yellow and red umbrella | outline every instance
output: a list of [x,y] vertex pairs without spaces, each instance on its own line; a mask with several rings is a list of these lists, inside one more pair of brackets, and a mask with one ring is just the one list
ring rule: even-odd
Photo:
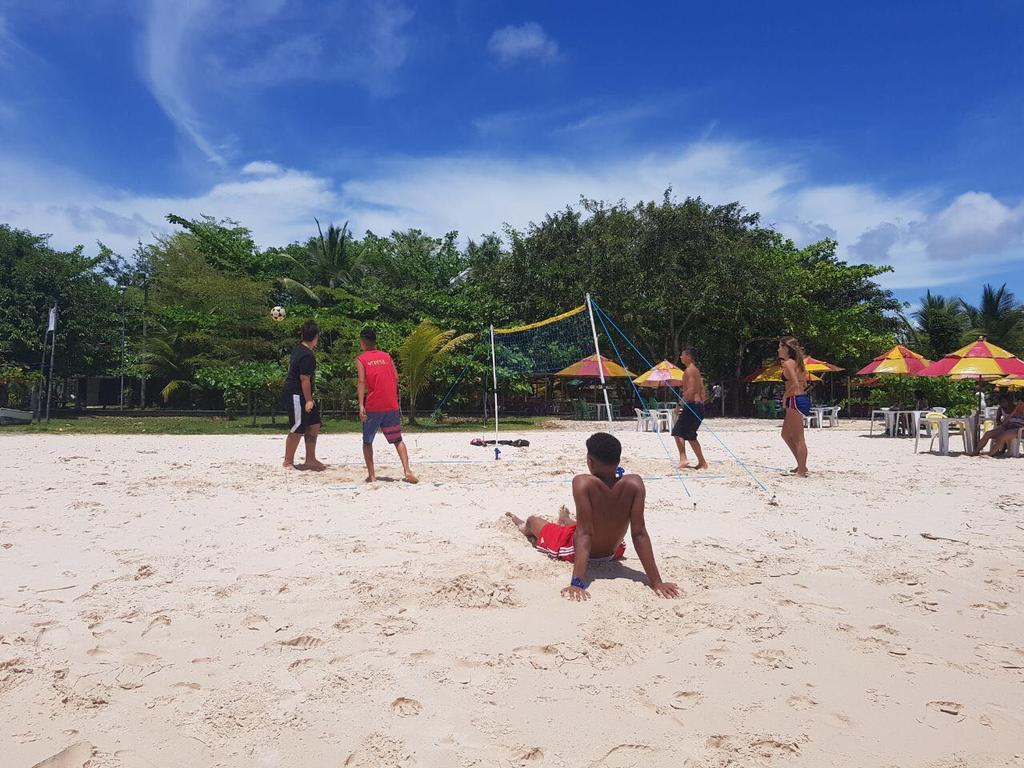
[[822,373],[843,371],[843,368],[830,363],[818,360],[810,356],[805,356],[804,361],[806,370],[810,373]]
[[684,371],[666,360],[659,363],[649,370],[635,379],[633,383],[638,386],[654,388],[671,386],[676,387],[683,385]]
[[634,374],[623,367],[611,361],[605,357],[594,354],[575,363],[554,374],[556,376],[574,378],[600,378],[602,370],[605,378],[635,378]]
[[[743,378],[746,383],[783,382],[782,369],[780,365],[772,365],[763,367]],[[807,381],[821,381],[821,377],[809,371],[807,371]]]
[[1012,389],[1024,389],[1024,377],[1012,376],[1008,376],[991,382],[993,386]]
[[[779,360],[765,365],[743,379],[749,383],[772,382],[782,381],[782,364]],[[805,368],[808,374],[808,380],[820,382],[820,378],[812,374],[842,371],[842,368],[833,364],[818,360],[810,356],[805,356],[804,360]]]
[[873,361],[857,372],[857,375],[872,375],[876,376],[881,374],[894,375],[917,375],[932,362],[921,355],[902,345],[896,345],[889,351],[873,359]]
[[960,378],[992,380],[1002,378],[1011,375],[1024,376],[1024,362],[1019,359],[1006,350],[979,337],[979,339],[948,355],[921,370],[918,375],[930,377],[947,376],[953,378]]
[[861,379],[856,382],[851,384],[851,388],[861,389],[868,388],[874,388],[883,384],[882,379],[878,377],[871,377],[869,378]]

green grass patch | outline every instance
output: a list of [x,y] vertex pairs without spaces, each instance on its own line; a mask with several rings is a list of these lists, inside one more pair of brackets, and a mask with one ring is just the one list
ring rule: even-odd
[[[29,425],[13,425],[0,427],[0,436],[34,433],[61,434],[139,434],[206,435],[229,434],[263,435],[284,434],[288,426],[283,416],[277,417],[274,424],[269,417],[258,417],[254,425],[252,417],[229,418],[208,416],[147,416],[143,417],[86,415],[76,418],[65,418]],[[448,418],[440,422],[423,419],[415,427],[403,422],[403,430],[407,433],[463,432],[488,432],[493,430],[493,421],[485,422],[475,419]],[[547,417],[504,418],[501,423],[503,430],[534,430],[557,424],[557,420]],[[323,433],[360,433],[363,426],[358,420],[324,417]]]

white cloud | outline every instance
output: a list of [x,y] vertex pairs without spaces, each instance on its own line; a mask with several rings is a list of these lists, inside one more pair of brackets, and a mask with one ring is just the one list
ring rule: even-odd
[[407,28],[413,12],[395,0],[348,0],[319,7],[273,0],[151,0],[145,17],[142,44],[142,70],[154,97],[182,134],[211,161],[225,168],[232,152],[229,127],[234,115],[223,109],[225,102],[243,103],[254,90],[297,80],[348,82],[376,93],[390,92],[396,71],[405,63],[411,43]]
[[277,175],[282,172],[282,168],[275,163],[268,161],[254,161],[248,163],[241,169],[241,173],[245,175]]
[[0,16],[0,66],[5,66],[9,65],[14,55],[24,50],[21,45],[10,30],[8,22],[4,16]]
[[578,201],[580,195],[611,201],[657,200],[670,185],[677,197],[700,196],[711,204],[738,201],[801,245],[826,237],[838,238],[843,259],[892,266],[897,270],[881,279],[887,287],[921,289],[990,276],[1013,262],[1024,263],[1024,203],[1011,204],[979,191],[944,199],[935,190],[913,190],[893,196],[868,185],[818,185],[809,180],[806,169],[750,145],[704,141],[676,151],[629,155],[582,164],[544,156],[523,160],[489,156],[467,156],[385,160],[358,174],[340,181],[263,160],[250,162],[207,190],[188,196],[143,196],[99,186],[63,170],[0,156],[0,178],[18,178],[18,188],[0,185],[0,220],[38,232],[54,232],[54,244],[64,247],[101,240],[123,252],[130,252],[136,241],[170,229],[163,217],[170,212],[192,217],[201,213],[234,219],[251,228],[260,246],[279,245],[308,236],[314,215],[322,220],[350,220],[357,234],[369,228],[380,234],[416,227],[436,236],[455,229],[468,238],[500,230],[505,222],[519,228]]
[[779,194],[796,179],[795,170],[784,166],[751,168],[754,154],[740,145],[700,144],[674,154],[653,153],[583,166],[547,158],[519,161],[484,157],[444,158],[383,162],[375,171],[343,183],[343,195],[357,225],[383,232],[413,226],[437,233],[454,229],[471,236],[500,229],[504,221],[520,228],[578,200],[581,195],[598,199],[635,201],[659,199],[669,185],[680,195],[700,195],[714,202],[740,200],[752,210],[769,210],[780,206]]
[[189,65],[192,59],[186,47],[187,41],[195,39],[210,10],[209,0],[153,0],[146,24],[144,44],[144,70],[150,89],[160,106],[181,132],[211,161],[221,165],[226,164],[221,150],[208,135],[208,129],[193,106],[190,86],[194,81],[189,72]]
[[237,220],[252,230],[257,241],[264,246],[285,244],[308,237],[314,228],[313,217],[331,220],[339,211],[339,202],[331,181],[308,173],[280,168],[271,163],[254,163],[259,173],[247,173],[214,185],[207,191],[191,196],[141,196],[99,185],[63,169],[25,163],[15,159],[0,157],[0,177],[19,179],[19,189],[0,186],[0,222],[39,233],[53,233],[53,246],[67,248],[83,243],[91,253],[97,240],[101,241],[123,254],[129,254],[139,240],[149,242],[156,236],[174,230],[164,219],[169,212],[191,218],[203,214]]
[[924,236],[928,241],[932,255],[944,259],[957,259],[971,254],[997,252],[1009,244],[1020,246],[1024,244],[1024,202],[1013,209],[987,193],[968,192],[959,196],[936,216]]
[[488,48],[502,63],[508,64],[520,60],[535,60],[546,63],[554,62],[559,57],[559,48],[556,42],[548,36],[544,29],[537,22],[528,22],[518,26],[511,25],[495,30],[489,39]]

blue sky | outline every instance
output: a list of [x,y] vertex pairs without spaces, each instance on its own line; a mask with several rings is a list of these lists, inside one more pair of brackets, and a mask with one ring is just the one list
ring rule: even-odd
[[632,201],[657,198],[666,187],[715,202],[740,201],[802,245],[823,236],[837,237],[845,258],[895,266],[883,282],[911,302],[927,289],[976,295],[985,279],[1018,288],[1024,270],[1024,162],[1022,158],[1024,5],[1016,2],[675,3],[352,0],[314,2],[307,0],[0,0],[0,221],[52,234],[56,245],[107,243],[124,252],[165,230],[164,213],[228,215],[251,227],[263,246],[307,237],[314,216],[380,232],[416,226],[438,235],[453,228],[470,237],[536,219],[583,196]]

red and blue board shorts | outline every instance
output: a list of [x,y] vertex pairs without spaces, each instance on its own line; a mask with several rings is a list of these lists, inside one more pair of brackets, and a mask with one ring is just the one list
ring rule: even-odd
[[[541,530],[535,542],[535,548],[544,553],[557,559],[572,562],[575,556],[574,542],[575,524],[565,525],[560,525],[553,523],[548,523]],[[610,559],[616,560],[623,559],[625,552],[625,543],[620,543]]]
[[401,421],[401,412],[397,410],[380,412],[367,412],[367,418],[363,425],[363,443],[369,446],[373,443],[378,430],[383,433],[388,443],[396,445],[402,442]]

